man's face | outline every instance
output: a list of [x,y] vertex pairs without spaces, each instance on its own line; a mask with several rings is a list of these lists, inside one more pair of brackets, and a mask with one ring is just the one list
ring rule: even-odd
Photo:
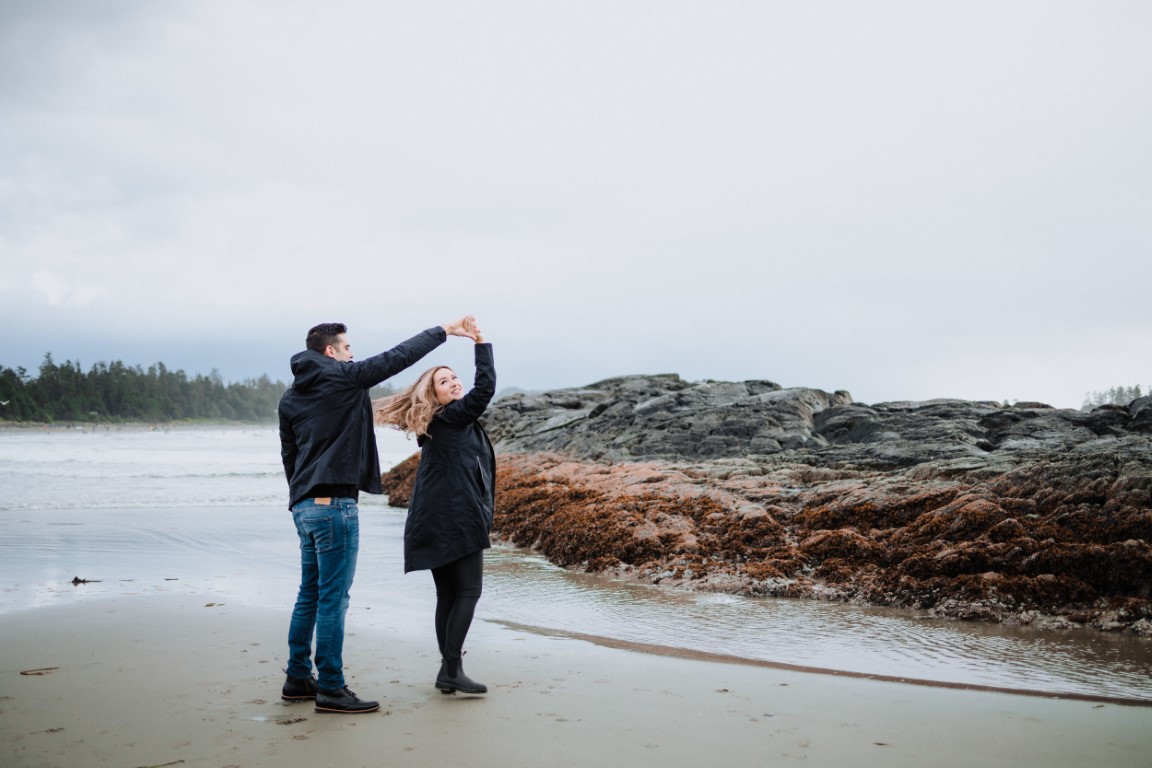
[[335,343],[326,347],[325,354],[341,362],[349,362],[353,360],[353,355],[350,344],[347,339],[345,334],[341,334],[336,337]]

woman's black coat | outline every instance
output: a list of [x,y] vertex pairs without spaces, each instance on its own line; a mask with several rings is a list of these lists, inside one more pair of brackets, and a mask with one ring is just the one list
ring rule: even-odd
[[494,509],[495,458],[491,442],[478,420],[495,393],[495,375],[491,344],[475,344],[476,375],[473,388],[461,399],[448,404],[434,417],[428,428],[428,434],[419,438],[421,457],[410,501],[404,536],[405,572],[439,567],[491,545],[489,537]]

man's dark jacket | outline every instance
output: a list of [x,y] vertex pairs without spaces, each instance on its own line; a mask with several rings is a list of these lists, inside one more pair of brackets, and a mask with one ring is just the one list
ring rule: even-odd
[[424,331],[388,351],[361,361],[341,362],[312,350],[301,352],[290,358],[294,381],[279,403],[279,416],[282,460],[289,485],[289,508],[308,496],[309,490],[319,485],[356,486],[360,491],[381,494],[380,469],[369,389],[412,365],[445,341],[447,337],[443,328],[435,327]]

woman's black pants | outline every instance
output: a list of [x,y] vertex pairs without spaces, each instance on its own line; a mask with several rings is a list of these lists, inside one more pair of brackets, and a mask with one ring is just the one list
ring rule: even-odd
[[437,596],[435,616],[435,628],[443,659],[456,659],[462,656],[464,642],[474,615],[475,608],[482,592],[483,570],[483,550],[478,550],[457,560],[432,570]]

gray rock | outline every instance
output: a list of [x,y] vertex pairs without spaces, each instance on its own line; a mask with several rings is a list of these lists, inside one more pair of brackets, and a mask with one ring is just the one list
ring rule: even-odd
[[930,464],[942,473],[1002,472],[1045,456],[1079,451],[1106,451],[1132,440],[1145,448],[1152,433],[1152,396],[1137,399],[1128,406],[1101,406],[1087,413],[1030,402],[1005,405],[996,402],[943,399],[866,404],[853,402],[851,394],[799,387],[785,388],[771,381],[719,382],[687,382],[674,374],[614,377],[585,387],[538,393],[510,394],[490,406],[485,422],[498,449],[512,451],[555,451],[595,460],[710,459],[753,456],[763,459],[786,454],[790,461],[808,461],[816,465],[881,469],[908,468]]

